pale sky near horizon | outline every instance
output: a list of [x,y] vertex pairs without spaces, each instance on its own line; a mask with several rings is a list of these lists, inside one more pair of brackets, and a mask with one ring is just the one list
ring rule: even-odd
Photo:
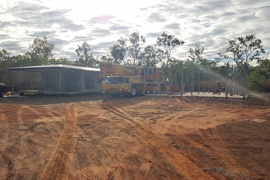
[[90,44],[94,55],[105,55],[110,53],[110,47],[121,37],[128,38],[132,32],[138,32],[145,37],[146,41],[145,45],[151,45],[155,44],[157,37],[164,32],[171,34],[185,42],[184,47],[178,47],[174,52],[173,57],[183,60],[187,58],[189,48],[193,48],[197,43],[206,48],[203,57],[213,59],[217,53],[225,51],[229,40],[235,39],[240,36],[244,36],[250,34],[256,34],[256,37],[261,39],[265,49],[269,51],[270,47],[270,1],[260,0],[202,0],[198,1],[192,0],[138,0],[134,1],[124,0],[100,0],[96,1],[82,0],[71,1],[57,0],[0,0],[0,49],[5,49],[15,55],[22,54],[26,52],[36,36],[42,37],[46,36],[49,42],[54,44],[53,54],[57,57],[65,57],[71,60],[77,59],[75,49],[85,41]]

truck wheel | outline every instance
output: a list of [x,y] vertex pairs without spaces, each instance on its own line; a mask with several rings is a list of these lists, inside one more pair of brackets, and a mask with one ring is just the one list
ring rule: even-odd
[[134,88],[131,89],[131,94],[132,96],[136,96],[137,94],[137,90]]

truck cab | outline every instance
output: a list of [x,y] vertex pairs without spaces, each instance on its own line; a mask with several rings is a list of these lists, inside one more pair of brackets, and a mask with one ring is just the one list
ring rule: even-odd
[[134,96],[147,93],[160,93],[160,83],[156,82],[142,82],[141,77],[142,76],[107,76],[102,83],[103,92],[104,94],[125,95],[130,95]]
[[141,81],[141,77],[139,76],[107,76],[102,83],[103,93],[106,94],[119,94],[126,95],[131,93],[133,87],[136,91],[138,86],[138,85]]

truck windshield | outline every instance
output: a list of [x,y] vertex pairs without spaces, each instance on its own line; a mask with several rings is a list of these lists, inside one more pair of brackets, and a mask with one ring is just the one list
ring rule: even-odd
[[106,83],[111,84],[122,84],[123,82],[123,77],[107,77],[105,80]]

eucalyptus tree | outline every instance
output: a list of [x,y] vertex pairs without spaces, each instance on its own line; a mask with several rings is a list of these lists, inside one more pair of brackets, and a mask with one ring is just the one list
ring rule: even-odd
[[51,58],[53,57],[52,52],[54,48],[54,45],[48,41],[47,37],[43,37],[43,38],[36,37],[33,41],[33,43],[29,47],[29,51],[24,54],[23,58],[21,58],[21,64],[26,65],[41,65],[48,64],[49,58]]
[[7,74],[7,70],[10,66],[10,62],[11,64],[10,60],[11,60],[10,56],[10,52],[6,51],[8,50],[3,49],[1,50],[0,51],[0,82],[7,83],[8,78],[7,76],[8,72]]
[[188,52],[189,53],[188,58],[192,61],[196,62],[198,64],[202,62],[204,58],[203,57],[202,55],[204,51],[204,47],[199,46],[201,45],[196,44],[194,48],[190,48]]
[[118,39],[116,43],[110,47],[110,51],[111,55],[113,58],[114,59],[113,62],[117,64],[126,64],[125,58],[127,54],[128,49],[127,42],[126,44],[127,40],[128,39],[125,39],[121,37],[122,38]]
[[81,46],[78,45],[78,48],[75,50],[79,59],[76,60],[76,64],[79,65],[87,67],[98,67],[98,62],[94,57],[91,52],[91,47],[87,42],[83,42]]
[[172,59],[171,56],[172,50],[179,46],[183,45],[184,43],[184,41],[181,41],[178,39],[173,35],[166,34],[164,31],[157,39],[156,43],[159,48],[159,52],[160,56],[162,56],[165,60],[165,68],[168,68],[169,64]]
[[101,56],[101,61],[110,62],[114,62],[114,58],[109,54]]
[[52,49],[53,51],[54,45],[51,43],[49,43],[47,37],[43,37],[43,38],[36,37],[33,41],[32,45],[29,48],[29,53],[30,53],[38,57],[44,58],[48,58],[53,56],[52,53]]
[[142,52],[140,56],[141,59],[140,64],[141,65],[149,67],[150,66],[155,67],[160,61],[159,56],[158,58],[158,54],[154,47],[150,45],[149,45],[145,47]]
[[129,55],[133,60],[132,65],[135,65],[139,63],[135,61],[138,61],[139,54],[142,48],[141,45],[145,43],[145,39],[141,34],[140,36],[139,32],[133,32],[130,37],[129,39],[130,45],[128,48],[128,51]]
[[252,67],[251,70],[250,74],[247,77],[249,88],[253,90],[265,92],[269,93],[270,91],[270,60],[268,59],[262,59],[258,61],[258,66]]
[[230,59],[235,62],[238,68],[241,70],[246,62],[248,64],[254,60],[259,60],[262,53],[265,53],[265,50],[263,49],[263,45],[261,40],[257,38],[255,34],[251,34],[243,37],[238,37],[237,39],[229,41],[229,45],[226,49],[226,53],[218,53],[219,56],[226,59]]

